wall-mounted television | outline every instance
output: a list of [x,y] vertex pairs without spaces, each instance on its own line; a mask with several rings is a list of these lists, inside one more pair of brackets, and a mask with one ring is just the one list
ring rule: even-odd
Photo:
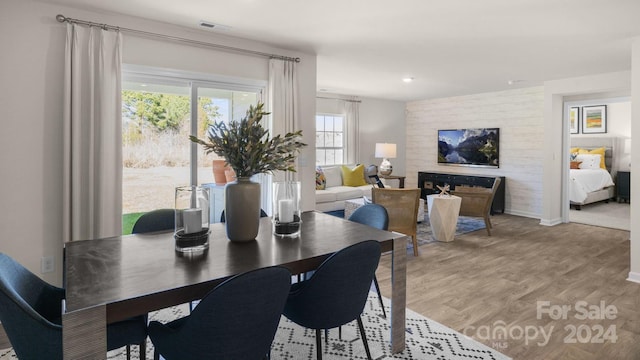
[[499,128],[476,128],[474,129],[460,129],[438,130],[438,163],[446,165],[471,166],[484,167],[499,167]]

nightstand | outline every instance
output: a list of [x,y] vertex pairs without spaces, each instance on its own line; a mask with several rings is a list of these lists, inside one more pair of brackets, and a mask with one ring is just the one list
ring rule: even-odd
[[630,171],[618,171],[617,174],[616,184],[617,186],[617,198],[618,202],[626,201],[624,202],[630,202]]
[[399,182],[399,188],[404,188],[405,176],[387,175],[380,175],[380,178],[385,179],[394,180],[398,180]]

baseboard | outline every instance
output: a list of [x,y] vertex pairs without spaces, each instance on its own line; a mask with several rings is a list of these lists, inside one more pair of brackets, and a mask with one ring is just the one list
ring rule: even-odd
[[640,273],[636,272],[629,272],[629,274],[627,280],[632,282],[639,283],[640,283]]
[[506,215],[507,214],[524,217],[538,219],[540,218],[540,214],[533,213],[529,212],[515,210],[507,209],[505,211]]
[[540,224],[546,226],[553,226],[558,225],[563,223],[562,219],[561,218],[558,218],[554,219],[542,219],[540,220]]

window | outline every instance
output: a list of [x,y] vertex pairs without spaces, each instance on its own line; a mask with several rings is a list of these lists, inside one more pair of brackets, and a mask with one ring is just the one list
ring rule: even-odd
[[243,118],[247,109],[261,98],[262,88],[255,86],[245,86],[237,84],[224,84],[178,77],[124,72],[123,77],[122,104],[123,187],[123,231],[127,230],[128,223],[140,214],[154,209],[174,207],[175,187],[180,186],[213,183],[212,160],[218,157],[214,154],[205,154],[204,150],[190,141],[188,136],[192,134],[204,139],[209,122]]
[[344,117],[341,115],[319,114],[316,117],[316,165],[327,165],[340,164],[344,163],[345,146],[344,141]]

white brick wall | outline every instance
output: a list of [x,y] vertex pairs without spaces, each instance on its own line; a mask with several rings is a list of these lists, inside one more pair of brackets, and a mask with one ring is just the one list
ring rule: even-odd
[[[542,213],[542,182],[544,138],[543,109],[544,87],[533,87],[529,88],[429,100],[416,101],[407,103],[406,114],[407,143],[406,148],[406,187],[417,187],[417,172],[428,171],[482,175],[501,175],[506,177],[506,195],[505,204],[506,212],[517,215],[539,218]],[[499,169],[437,165],[437,129],[478,128],[484,127],[500,127],[500,165]]]

